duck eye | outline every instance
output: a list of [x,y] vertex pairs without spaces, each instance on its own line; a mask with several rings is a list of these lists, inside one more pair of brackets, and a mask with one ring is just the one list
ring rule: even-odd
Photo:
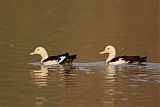
[[37,49],[38,52],[40,49]]
[[107,50],[110,50],[110,48],[107,48]]

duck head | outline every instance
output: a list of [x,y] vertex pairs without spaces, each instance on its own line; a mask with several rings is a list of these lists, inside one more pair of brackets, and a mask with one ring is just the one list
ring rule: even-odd
[[104,54],[107,53],[111,54],[116,52],[115,48],[113,46],[109,45],[110,46],[106,46],[104,50],[105,51],[100,52],[100,54]]
[[38,47],[34,50],[35,51],[29,54],[31,55],[35,55],[36,54],[41,55],[47,52],[46,51],[43,47]]
[[109,55],[106,61],[107,63],[109,61],[116,56],[116,51],[114,47],[110,45],[108,46],[106,46],[104,50],[104,51],[98,53],[103,54],[108,53]]
[[36,55],[37,54],[41,56],[42,57],[41,62],[47,58],[48,58],[48,55],[46,51],[43,47],[38,47],[34,50],[35,51],[29,54],[32,55]]

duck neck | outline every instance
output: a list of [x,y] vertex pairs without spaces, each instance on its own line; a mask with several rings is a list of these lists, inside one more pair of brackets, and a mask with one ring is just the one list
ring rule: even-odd
[[107,63],[111,60],[116,57],[116,52],[112,52],[114,53],[109,53],[109,55],[106,61]]
[[41,61],[41,63],[46,59],[48,58],[48,55],[46,51],[45,51],[41,54],[40,54],[42,58]]

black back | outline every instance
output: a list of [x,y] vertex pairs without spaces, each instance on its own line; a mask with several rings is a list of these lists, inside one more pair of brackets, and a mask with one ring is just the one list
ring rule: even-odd
[[43,62],[45,62],[55,60],[60,60],[61,55],[62,56],[67,56],[65,57],[69,56],[69,53],[65,52],[67,53],[55,56],[51,56],[44,60]]
[[[76,60],[77,55],[76,54],[74,55],[69,55],[69,53],[65,52],[67,53],[55,56],[51,56],[44,60],[43,62],[52,61],[52,60],[56,60],[60,63],[59,64],[71,63],[75,58]],[[65,57],[61,62],[58,61],[60,61],[62,56],[66,56]]]

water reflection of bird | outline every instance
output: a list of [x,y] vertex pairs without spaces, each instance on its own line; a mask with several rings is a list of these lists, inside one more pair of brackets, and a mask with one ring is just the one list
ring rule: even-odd
[[34,82],[40,86],[47,86],[47,79],[48,75],[51,75],[52,73],[52,72],[56,71],[60,73],[63,72],[64,73],[68,73],[74,69],[76,69],[71,65],[73,64],[67,64],[63,65],[54,65],[50,66],[46,65],[41,65],[39,70],[31,70],[31,76],[36,80]]
[[147,57],[133,56],[120,56],[116,57],[116,50],[112,45],[111,47],[110,45],[106,47],[104,51],[100,52],[100,54],[109,53],[109,55],[107,59],[106,58],[106,63],[112,64],[115,65],[128,63],[135,64],[141,64],[142,62],[146,62],[147,61]]
[[62,55],[52,56],[48,57],[48,55],[46,51],[43,47],[37,47],[34,52],[30,53],[30,55],[34,55],[37,54],[41,55],[42,59],[41,58],[41,63],[45,65],[61,64],[70,63],[75,59],[76,59],[76,54],[72,55],[69,55],[69,53],[61,54]]
[[116,83],[117,85],[116,76],[116,70],[115,66],[111,65],[107,65],[104,70],[103,69],[101,73],[103,78],[102,79],[102,87],[101,85],[102,89],[101,87],[102,91],[100,92],[104,93],[101,95],[103,95],[101,99],[102,105],[105,106],[114,107],[116,98],[115,99],[116,91]]
[[[73,94],[75,92],[71,90],[74,88],[74,90],[77,86],[77,72],[72,72],[74,68],[72,65],[53,65],[51,66],[41,65],[39,70],[31,70],[30,74],[34,84],[39,87],[44,87],[40,89],[44,89],[48,91],[48,89],[52,89],[53,94],[57,102],[58,100],[56,98],[60,96],[61,97],[63,98],[63,103],[66,103],[70,101],[70,99],[74,97],[75,96],[71,96],[76,94],[77,93]],[[46,104],[46,101],[47,103],[49,99],[53,99],[53,96],[51,95],[49,96],[48,94],[44,93],[37,93],[37,95],[35,97],[35,105],[40,106],[42,106]],[[66,91],[59,91],[63,89]],[[61,100],[60,101],[61,103]]]
[[47,80],[48,72],[48,68],[42,65],[41,64],[41,69],[39,70],[31,70],[32,72],[31,71],[31,76],[34,77],[35,81],[33,82],[36,84],[38,84],[38,86],[47,86]]

